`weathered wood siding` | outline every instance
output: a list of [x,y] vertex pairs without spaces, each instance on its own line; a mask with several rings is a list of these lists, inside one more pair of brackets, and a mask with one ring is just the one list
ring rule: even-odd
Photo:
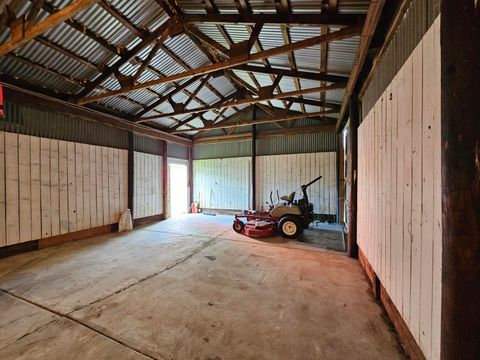
[[358,216],[358,243],[413,335],[427,359],[438,359],[440,355],[441,285],[441,161],[440,128],[440,25],[437,19],[402,67],[384,93],[365,117],[359,129]]
[[203,160],[193,160],[193,200],[199,202],[201,207],[205,208],[238,210],[250,208],[251,184],[251,157],[240,157],[236,158],[213,159]]
[[276,199],[276,190],[278,190],[280,195],[288,195],[295,190],[297,199],[302,198],[301,185],[309,182],[320,175],[323,177],[308,189],[309,199],[314,205],[314,212],[317,214],[325,214],[336,215],[337,207],[337,185],[336,152],[320,152],[318,153],[293,154],[264,156],[258,156],[256,161],[257,191],[257,198],[256,209],[267,209],[266,201],[269,201],[270,192],[273,191],[274,202]]
[[134,152],[134,218],[137,219],[162,214],[163,210],[162,181],[162,156],[138,152]]
[[120,214],[127,207],[127,151],[124,150],[5,132],[0,132],[0,246],[12,245],[23,242],[45,238],[118,222]]

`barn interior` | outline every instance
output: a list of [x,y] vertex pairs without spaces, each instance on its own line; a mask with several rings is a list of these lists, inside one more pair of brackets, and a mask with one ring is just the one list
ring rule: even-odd
[[98,0],[0,0],[0,359],[176,359],[216,360],[239,359],[478,359],[480,352],[480,134],[478,87],[480,55],[480,5],[470,0]]

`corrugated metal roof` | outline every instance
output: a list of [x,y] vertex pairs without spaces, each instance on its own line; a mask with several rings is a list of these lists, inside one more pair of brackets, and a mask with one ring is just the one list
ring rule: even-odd
[[[100,4],[95,4],[73,17],[73,25],[67,22],[57,25],[42,35],[43,41],[31,41],[17,49],[15,53],[22,57],[8,56],[1,59],[0,73],[20,78],[37,86],[56,91],[60,94],[78,94],[82,89],[82,84],[96,79],[104,68],[115,64],[126,50],[131,49],[142,41],[139,34],[134,33]],[[182,33],[165,41],[139,79],[140,83],[198,68],[212,63],[207,57],[187,35]],[[153,31],[168,20],[168,15],[156,0],[107,0],[113,11],[129,21],[139,31]],[[255,45],[252,51],[266,50],[285,45],[285,30],[292,43],[320,35],[320,26],[281,26],[277,24],[265,24],[259,36],[259,49]],[[160,84],[150,88],[154,91],[142,90],[101,100],[100,104],[133,116],[171,90],[173,84]],[[359,37],[328,43],[327,73],[350,75],[359,42]],[[224,76],[216,76],[208,81],[211,87],[203,87],[190,103],[189,108],[215,103],[235,92],[240,87]],[[236,43],[249,39],[250,33],[248,26],[240,24],[229,24],[224,26],[226,39],[219,30],[219,26],[212,24],[196,24],[199,30],[228,49],[230,41]],[[297,70],[319,72],[321,47],[319,45],[294,51],[293,57]],[[293,14],[308,13],[319,14],[322,10],[322,2],[318,0],[289,0],[289,9]],[[365,14],[369,5],[369,0],[338,0],[338,13]],[[149,44],[119,69],[124,76],[133,76],[154,45]],[[245,0],[253,14],[276,14],[278,9],[278,2],[271,0]],[[238,77],[254,87],[272,85],[272,76],[259,74],[251,75],[242,71],[235,71]],[[188,14],[207,14],[206,4],[195,0],[178,0],[181,10]],[[212,0],[213,8],[223,14],[238,14],[237,4],[230,0]],[[280,54],[266,59],[271,66],[281,69],[292,69],[288,54]],[[90,95],[121,89],[118,81],[112,76],[102,82],[101,86],[92,91]],[[11,9],[18,15],[25,15],[31,6],[31,0],[16,0]],[[173,95],[173,101],[185,102],[198,85],[198,80],[186,90]],[[292,78],[284,77],[279,84],[282,91],[291,91],[299,89]],[[59,9],[71,4],[73,0],[46,0],[46,8]],[[169,103],[165,102],[145,115],[149,116],[173,111]],[[343,90],[326,94],[327,101],[341,103]],[[300,88],[319,86],[318,82],[299,80]],[[9,38],[9,28],[0,31],[0,43]],[[159,118],[156,123],[166,126],[176,121]],[[237,110],[230,108],[224,111],[224,116],[233,116]],[[319,94],[305,94],[304,98],[320,100]],[[318,107],[309,105],[302,107],[309,112],[317,111]],[[283,101],[271,101],[274,106],[284,108]],[[191,126],[202,126],[202,122],[198,118],[192,122]],[[46,18],[49,12],[40,10],[40,19]],[[215,113],[204,114],[206,119],[217,118]],[[291,109],[301,111],[300,105],[294,104]],[[22,58],[34,64],[30,67]],[[178,85],[189,79],[177,81]],[[243,104],[238,110],[247,107]],[[256,65],[264,64],[260,60]]]

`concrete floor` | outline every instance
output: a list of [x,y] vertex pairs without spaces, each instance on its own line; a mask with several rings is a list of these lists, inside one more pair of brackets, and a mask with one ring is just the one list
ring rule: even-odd
[[265,359],[403,359],[404,355],[395,335],[385,320],[385,315],[372,296],[358,262],[336,253],[323,251],[279,238],[256,240],[240,236],[231,230],[231,217],[191,215],[142,227],[129,233],[105,235],[0,260],[0,359],[186,359],[190,360]]

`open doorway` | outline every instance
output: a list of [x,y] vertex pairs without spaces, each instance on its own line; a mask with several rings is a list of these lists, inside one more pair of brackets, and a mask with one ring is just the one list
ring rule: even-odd
[[168,213],[170,217],[175,217],[187,213],[188,205],[188,169],[186,164],[173,162],[168,164],[168,183],[169,181],[168,198],[169,209]]

